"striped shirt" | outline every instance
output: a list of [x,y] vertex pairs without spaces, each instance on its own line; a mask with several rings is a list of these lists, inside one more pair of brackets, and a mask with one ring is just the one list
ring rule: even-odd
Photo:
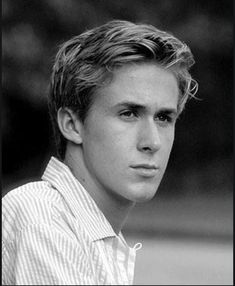
[[125,285],[133,284],[134,269],[136,250],[142,246],[138,243],[132,248],[128,246],[121,233],[117,236],[110,224],[89,194],[74,176],[68,167],[57,159],[52,157],[40,181],[26,184],[9,192],[2,200],[2,284],[9,285],[31,284],[36,285]]

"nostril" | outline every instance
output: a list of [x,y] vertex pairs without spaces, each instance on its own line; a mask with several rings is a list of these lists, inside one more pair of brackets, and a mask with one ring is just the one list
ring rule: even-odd
[[149,147],[143,147],[142,150],[147,151],[151,150],[151,148]]

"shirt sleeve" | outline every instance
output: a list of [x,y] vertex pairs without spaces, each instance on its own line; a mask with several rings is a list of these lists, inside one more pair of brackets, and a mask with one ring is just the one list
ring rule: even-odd
[[89,256],[84,247],[77,241],[70,238],[47,225],[37,224],[39,225],[31,225],[21,231],[16,240],[15,259],[14,265],[15,285],[21,285],[23,284],[28,285],[85,285],[94,284],[92,277],[92,270],[89,261]]

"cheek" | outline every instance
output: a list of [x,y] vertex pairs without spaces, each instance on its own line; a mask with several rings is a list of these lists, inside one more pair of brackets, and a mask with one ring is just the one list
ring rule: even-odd
[[120,187],[124,188],[122,184],[125,181],[128,164],[128,148],[121,138],[120,134],[114,133],[106,129],[102,133],[100,129],[95,131],[89,136],[86,139],[83,150],[84,159],[86,167],[92,178],[96,182],[98,182],[98,185],[103,187],[107,189],[120,190],[117,192],[121,192]]
[[173,145],[174,141],[174,133],[173,131],[169,133],[168,136],[165,136],[163,141],[162,142],[162,150],[164,150],[164,156],[167,164]]
[[174,141],[174,135],[172,135],[172,137],[171,135],[169,139],[168,137],[167,143],[167,147],[168,153],[170,153],[172,149]]
[[87,144],[93,145],[93,148],[98,149],[102,152],[113,152],[115,155],[118,151],[124,151],[133,143],[131,143],[134,138],[133,129],[131,130],[115,118],[110,117],[106,118],[100,118],[97,116],[96,118],[92,118],[92,122],[88,128],[86,138]]
[[103,125],[96,128],[91,128],[87,134],[86,134],[84,142],[84,154],[90,161],[93,160],[92,164],[102,164],[102,168],[109,168],[109,165],[112,164],[112,167],[118,166],[121,162],[123,158],[127,158],[127,154],[129,149],[130,141],[128,137],[123,130],[120,130],[114,126],[107,125]]

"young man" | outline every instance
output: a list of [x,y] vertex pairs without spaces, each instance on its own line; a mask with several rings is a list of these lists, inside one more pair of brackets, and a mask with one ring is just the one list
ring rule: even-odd
[[131,248],[126,243],[121,231],[129,212],[137,202],[143,202],[152,199],[156,192],[165,171],[174,140],[175,123],[187,100],[195,94],[198,85],[192,79],[188,71],[193,62],[193,57],[188,47],[170,34],[159,30],[152,26],[124,21],[111,21],[104,25],[88,31],[66,42],[60,49],[56,57],[51,80],[51,89],[49,97],[49,107],[55,134],[58,153],[58,158],[52,157],[42,177],[42,181],[26,184],[8,193],[3,199],[3,284],[78,285],[101,285],[132,284],[133,280],[136,247]]

